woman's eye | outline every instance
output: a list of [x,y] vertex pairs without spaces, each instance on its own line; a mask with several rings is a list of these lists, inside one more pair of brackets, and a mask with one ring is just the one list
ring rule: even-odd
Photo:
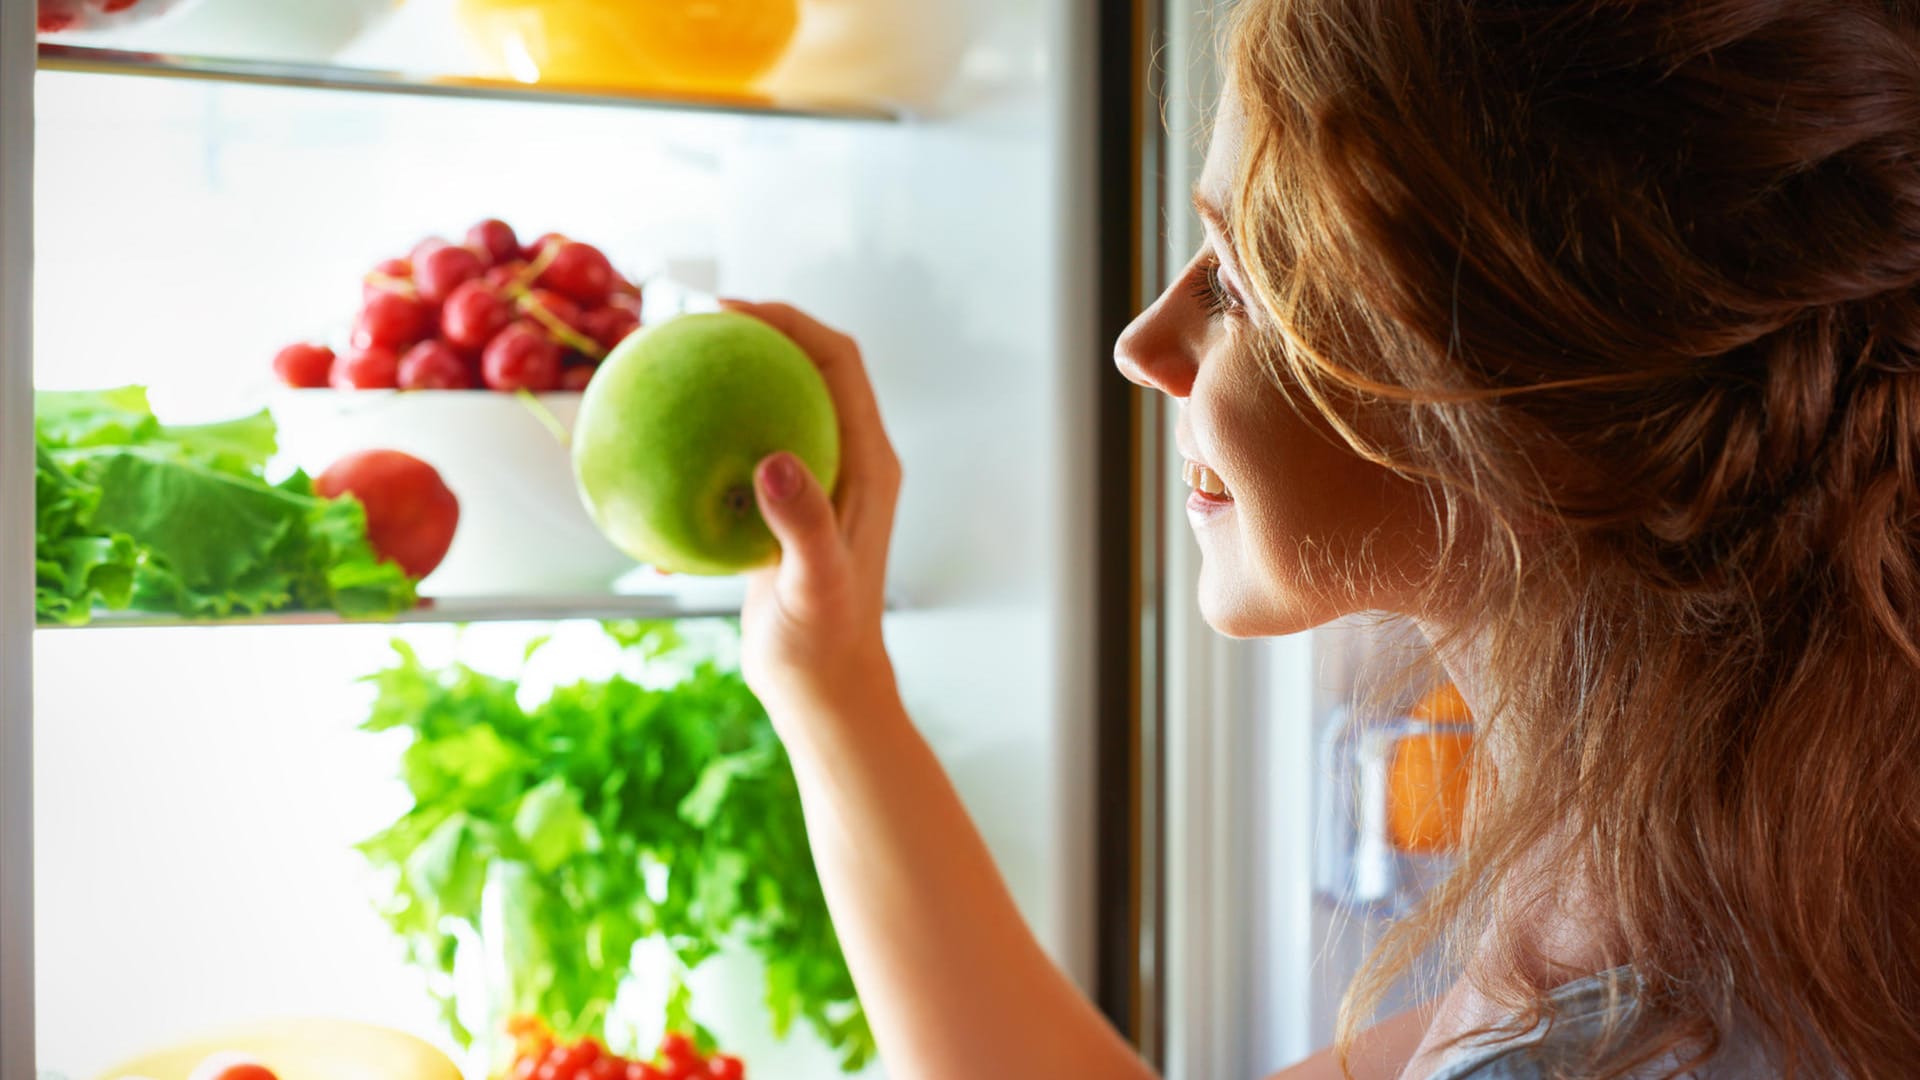
[[1230,313],[1238,309],[1239,301],[1227,287],[1222,279],[1220,262],[1210,259],[1201,266],[1193,284],[1193,294],[1205,307],[1209,317],[1216,317]]

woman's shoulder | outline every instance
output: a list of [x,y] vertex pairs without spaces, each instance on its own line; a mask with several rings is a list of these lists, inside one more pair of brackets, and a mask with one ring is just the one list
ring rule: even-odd
[[[1631,1031],[1640,1003],[1640,982],[1631,968],[1618,968],[1569,982],[1549,993],[1549,1013],[1528,1030],[1508,1038],[1485,1037],[1456,1046],[1426,1080],[1550,1080],[1580,1067],[1599,1044]],[[1728,1080],[1769,1075],[1750,1049],[1735,1039],[1703,1070],[1690,1074],[1704,1080]],[[1648,1076],[1665,1076],[1673,1065],[1665,1059],[1644,1070]]]

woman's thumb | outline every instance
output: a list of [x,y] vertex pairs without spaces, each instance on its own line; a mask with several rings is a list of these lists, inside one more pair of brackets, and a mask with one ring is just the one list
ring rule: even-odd
[[809,469],[792,454],[782,451],[764,458],[755,469],[755,488],[760,512],[782,548],[780,577],[789,581],[826,567],[839,545],[832,503]]

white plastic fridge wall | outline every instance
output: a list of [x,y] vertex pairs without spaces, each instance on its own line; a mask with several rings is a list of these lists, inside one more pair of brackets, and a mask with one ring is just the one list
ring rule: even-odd
[[[36,377],[43,387],[152,383],[158,407],[181,415],[220,414],[258,401],[273,350],[286,341],[335,332],[350,316],[362,270],[420,237],[496,214],[529,231],[564,230],[600,243],[634,272],[710,262],[723,293],[792,300],[860,337],[907,477],[891,576],[902,607],[887,629],[908,704],[952,771],[1041,939],[1087,984],[1091,976],[1091,580],[1091,380],[1110,376],[1092,332],[1091,1],[966,3],[972,25],[949,109],[937,117],[888,126],[363,97],[64,75],[40,77]],[[433,1034],[431,1010],[377,920],[351,843],[398,809],[392,745],[354,731],[369,691],[352,680],[384,662],[385,628],[42,632],[34,643],[38,1066],[80,1079],[130,1052],[245,1016],[312,1013],[368,1018]],[[803,1037],[784,1049],[742,1032],[739,1043],[761,1076],[831,1076],[830,1060]],[[407,628],[426,649],[451,649],[448,628]],[[513,627],[479,632],[495,653]]]

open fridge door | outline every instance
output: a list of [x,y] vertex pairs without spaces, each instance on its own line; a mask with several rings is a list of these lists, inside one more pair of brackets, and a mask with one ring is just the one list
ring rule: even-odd
[[[1235,642],[1208,628],[1195,603],[1201,556],[1186,518],[1179,455],[1172,442],[1178,406],[1155,394],[1158,471],[1148,481],[1163,556],[1158,587],[1164,696],[1160,739],[1164,918],[1163,978],[1165,1071],[1170,1080],[1266,1076],[1331,1045],[1342,999],[1386,927],[1447,869],[1444,842],[1421,831],[1422,782],[1466,737],[1464,717],[1420,715],[1425,641],[1406,625],[1366,615],[1292,637]],[[1202,244],[1203,229],[1188,201],[1203,169],[1211,117],[1222,85],[1220,58],[1229,15],[1217,6],[1192,0],[1166,0],[1159,13],[1165,147],[1147,166],[1161,195],[1161,234],[1146,241],[1164,287]],[[1386,995],[1379,1016],[1414,1005],[1437,974],[1423,967]]]

